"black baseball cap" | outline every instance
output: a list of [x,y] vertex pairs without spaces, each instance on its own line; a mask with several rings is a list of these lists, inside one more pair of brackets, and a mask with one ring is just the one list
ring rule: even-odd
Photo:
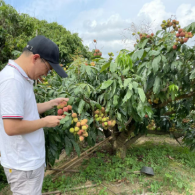
[[61,66],[59,64],[59,49],[57,45],[49,39],[44,36],[40,35],[39,35],[30,40],[25,48],[26,48],[34,54],[39,54],[41,58],[42,58],[48,62],[57,73],[57,74],[63,78],[69,77],[68,76]]

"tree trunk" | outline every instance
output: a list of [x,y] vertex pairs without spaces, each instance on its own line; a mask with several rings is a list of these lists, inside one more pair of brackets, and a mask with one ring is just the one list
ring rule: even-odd
[[126,138],[127,140],[127,137],[124,132],[123,132],[118,135],[120,136],[115,136],[115,138],[113,142],[113,146],[112,144],[114,154],[120,158],[124,158],[126,157],[126,153],[127,149],[125,143],[124,145]]
[[[120,158],[124,158],[126,157],[127,149],[141,137],[145,134],[143,134],[140,133],[134,136],[135,137],[130,137],[132,132],[134,132],[135,128],[135,125],[131,123],[132,124],[128,124],[128,131],[125,131],[119,132],[117,124],[116,125],[114,128],[108,131],[109,130],[104,130],[104,133],[106,137],[110,136],[112,133],[113,138],[110,142],[112,146],[113,154],[114,154]],[[170,134],[170,132],[166,132],[160,131],[154,130],[156,131],[148,131],[147,134],[151,134],[162,135]],[[175,133],[172,133],[174,138],[178,141],[177,138],[183,136],[183,133],[177,132],[173,132]]]

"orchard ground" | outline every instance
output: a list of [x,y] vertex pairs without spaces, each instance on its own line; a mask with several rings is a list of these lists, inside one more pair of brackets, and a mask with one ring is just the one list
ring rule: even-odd
[[[80,195],[90,194],[105,195],[118,194],[122,195],[135,194],[164,194],[168,195],[187,194],[195,194],[195,154],[184,147],[180,146],[178,142],[168,136],[149,135],[141,137],[138,141],[129,148],[126,159],[122,160],[111,154],[113,153],[109,142],[106,143],[86,158],[69,169],[74,170],[80,170],[82,173],[61,173],[55,181],[52,181],[55,175],[48,175],[49,171],[45,172],[45,177],[43,187],[43,192],[60,190],[62,194],[73,195],[79,194]],[[73,152],[67,157],[64,151],[56,162],[53,169],[77,156],[76,152]],[[142,166],[151,166],[154,170],[154,176],[135,174],[129,173],[132,171],[139,171]],[[98,186],[90,188],[74,191],[68,191],[68,189],[88,185],[92,185],[94,184],[98,184]],[[89,148],[85,143],[81,142],[82,153]],[[7,187],[0,194],[5,195],[10,195],[11,194]],[[99,142],[104,139],[103,135],[99,135],[96,142]]]

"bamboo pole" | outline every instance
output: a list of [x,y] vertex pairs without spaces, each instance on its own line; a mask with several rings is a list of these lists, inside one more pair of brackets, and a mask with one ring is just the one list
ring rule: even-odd
[[[94,187],[100,185],[98,184],[92,184],[94,185],[89,185],[83,186],[72,188],[71,188],[63,191],[71,191],[83,189]],[[59,191],[54,191],[52,192],[46,192],[41,194],[43,195],[47,195],[60,193],[60,194],[63,192]]]
[[[81,158],[81,157],[89,155],[88,152],[91,152],[89,151],[93,150],[107,141],[112,139],[111,135],[110,137],[107,138],[101,142],[90,148],[81,154],[80,157],[76,156],[76,157],[69,161],[64,164],[63,164],[55,168],[58,169],[63,169],[68,166],[70,165],[68,164],[70,164],[79,158]],[[49,173],[45,175],[50,175],[56,172],[58,170],[54,171],[56,170],[53,170]]]
[[[95,146],[90,149],[94,149],[92,150],[88,153],[85,152],[89,151],[89,149],[81,154],[83,155],[78,158],[78,156],[73,159],[64,165],[63,164],[63,168],[66,167],[64,170],[66,170],[70,168],[72,166],[77,163],[84,158],[96,150],[98,146],[111,139],[112,139],[112,136],[111,136],[107,138],[106,139],[99,143]],[[59,174],[58,172],[52,180],[54,181],[57,177]],[[71,163],[70,165],[68,164]]]

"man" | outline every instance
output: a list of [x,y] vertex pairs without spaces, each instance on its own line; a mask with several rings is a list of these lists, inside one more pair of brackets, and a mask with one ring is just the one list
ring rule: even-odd
[[49,116],[40,119],[39,114],[40,114],[58,105],[63,100],[68,101],[68,98],[57,98],[44,103],[37,104],[33,90],[33,80],[41,79],[41,76],[46,75],[53,69],[63,78],[67,77],[67,75],[59,64],[59,49],[55,43],[43,36],[37,36],[28,42],[28,44],[24,49],[20,57],[15,60],[10,60],[3,70],[0,73],[0,137],[1,159],[1,163],[3,167],[9,184],[10,184],[13,195],[39,195],[41,194],[45,165],[45,143],[43,127],[54,127],[58,125],[63,116]]

